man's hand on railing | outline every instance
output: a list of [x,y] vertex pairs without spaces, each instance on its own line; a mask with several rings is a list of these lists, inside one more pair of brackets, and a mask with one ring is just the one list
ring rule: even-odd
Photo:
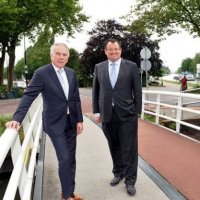
[[16,121],[9,121],[5,124],[7,128],[14,128],[18,130],[20,129],[20,123]]

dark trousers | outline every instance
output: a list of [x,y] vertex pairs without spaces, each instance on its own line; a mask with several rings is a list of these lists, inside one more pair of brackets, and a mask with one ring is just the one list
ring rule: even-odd
[[73,195],[75,188],[75,181],[76,161],[75,157],[76,151],[76,141],[77,135],[76,133],[71,127],[70,119],[68,117],[67,122],[66,128],[67,129],[63,130],[63,134],[58,136],[52,136],[50,137],[55,149],[58,161],[59,166],[58,171],[62,189],[63,194],[65,198],[71,197]]
[[114,109],[113,109],[111,121],[109,122],[103,122],[102,125],[103,131],[107,139],[112,159],[113,163],[113,172],[114,176],[123,176],[125,179],[125,184],[129,184],[134,185],[136,181],[137,177],[138,155],[138,119],[137,115],[129,116],[126,121],[121,121],[118,117]]

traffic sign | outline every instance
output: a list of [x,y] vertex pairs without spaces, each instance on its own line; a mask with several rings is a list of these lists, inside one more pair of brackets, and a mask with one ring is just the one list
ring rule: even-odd
[[149,60],[145,59],[146,60],[142,60],[140,66],[141,64],[141,69],[145,71],[149,71],[151,68],[151,62]]
[[149,59],[151,56],[151,51],[146,47],[144,48],[140,51],[140,56],[144,59]]

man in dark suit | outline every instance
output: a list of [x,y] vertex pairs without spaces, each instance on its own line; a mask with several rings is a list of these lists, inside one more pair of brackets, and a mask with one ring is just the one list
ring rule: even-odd
[[138,136],[137,132],[138,128],[138,118],[137,114],[141,114],[142,96],[141,84],[138,68],[136,63],[121,58],[121,54],[122,50],[119,41],[112,39],[106,41],[104,50],[108,60],[102,62],[96,65],[95,67],[93,83],[93,112],[98,123],[102,123],[102,128],[108,143],[113,163],[113,170],[114,177],[111,182],[111,186],[118,184],[124,177],[127,191],[130,195],[134,195],[136,191],[134,186],[136,181],[137,176],[138,154]]
[[80,196],[74,194],[75,186],[75,175],[76,163],[75,158],[77,134],[81,134],[83,127],[83,120],[80,99],[77,83],[75,72],[64,65],[68,62],[69,54],[69,49],[64,43],[56,43],[51,46],[50,55],[52,63],[42,67],[36,70],[28,88],[27,89],[15,113],[14,113],[12,121],[6,123],[7,127],[19,129],[20,126],[29,108],[36,97],[41,93],[43,98],[43,129],[49,136],[54,146],[58,160],[59,166],[59,175],[62,188],[62,199],[67,200],[83,200]]

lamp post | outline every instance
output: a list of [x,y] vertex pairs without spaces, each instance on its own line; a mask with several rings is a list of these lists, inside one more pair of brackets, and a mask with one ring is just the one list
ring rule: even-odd
[[27,62],[26,51],[26,47],[25,34],[24,36],[24,67],[25,77],[26,87],[28,87],[28,69]]

